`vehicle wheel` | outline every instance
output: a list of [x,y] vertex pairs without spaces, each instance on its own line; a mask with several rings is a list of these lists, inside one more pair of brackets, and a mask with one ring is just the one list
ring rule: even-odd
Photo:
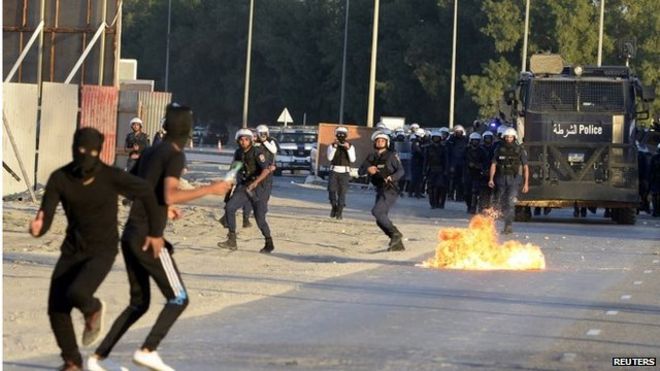
[[529,207],[516,206],[515,209],[515,215],[514,220],[518,222],[528,222],[530,221],[532,217],[531,208]]
[[616,209],[614,215],[613,219],[619,224],[630,225],[634,225],[636,222],[636,212],[635,208],[623,208],[619,209]]

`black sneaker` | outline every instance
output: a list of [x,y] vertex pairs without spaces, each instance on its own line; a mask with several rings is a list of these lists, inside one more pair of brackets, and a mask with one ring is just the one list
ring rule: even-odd
[[84,329],[82,335],[82,346],[89,346],[95,343],[100,337],[100,336],[103,331],[103,326],[106,306],[104,301],[100,300],[101,308],[95,312],[89,315],[85,315],[85,324]]
[[252,227],[252,223],[247,219],[245,220],[243,220],[243,228],[248,228]]

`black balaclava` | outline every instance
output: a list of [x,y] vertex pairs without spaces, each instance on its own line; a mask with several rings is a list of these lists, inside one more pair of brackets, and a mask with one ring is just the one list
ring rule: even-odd
[[336,134],[336,137],[339,143],[342,144],[346,141],[346,134],[342,132]]
[[[72,146],[73,156],[73,172],[76,177],[84,179],[89,179],[101,169],[101,162],[99,158],[104,139],[104,136],[96,129],[89,127],[79,129],[75,132]],[[92,150],[95,150],[99,153],[95,156],[91,155]],[[85,153],[81,153],[79,150],[81,147],[85,149]]]
[[189,107],[181,105],[177,103],[172,103],[167,106],[165,120],[163,127],[166,133],[164,140],[170,141],[176,144],[179,148],[183,149],[189,141],[191,136],[193,121],[192,111]]

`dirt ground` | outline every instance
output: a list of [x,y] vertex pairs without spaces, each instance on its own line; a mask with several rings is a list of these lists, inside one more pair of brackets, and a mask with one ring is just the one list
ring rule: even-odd
[[[232,306],[294,290],[300,285],[393,263],[414,265],[422,260],[423,254],[432,254],[437,242],[437,225],[443,219],[424,219],[428,227],[419,228],[419,219],[393,216],[393,220],[405,236],[406,251],[393,253],[384,251],[389,240],[376,226],[369,212],[373,202],[373,192],[355,187],[351,191],[344,221],[337,221],[328,217],[327,194],[323,185],[306,185],[283,178],[277,181],[269,206],[270,210],[268,217],[276,247],[272,255],[259,254],[263,239],[253,219],[253,227],[239,230],[238,251],[232,252],[218,248],[215,244],[226,237],[226,231],[219,224],[223,203],[221,197],[211,197],[181,207],[184,213],[183,219],[169,223],[164,235],[176,246],[174,255],[190,295],[191,303],[182,318],[206,315]],[[49,279],[58,256],[67,222],[60,209],[51,229],[43,238],[35,239],[28,235],[27,228],[38,207],[27,201],[8,201],[3,204],[3,281],[4,361],[12,361],[42,355],[59,353],[49,326],[46,308]],[[106,328],[128,303],[128,284],[120,253],[111,272],[96,294],[108,304]],[[134,327],[152,326],[164,300],[152,283],[153,298],[150,310]],[[426,200],[401,199],[401,210],[412,205],[428,213]],[[455,205],[460,218],[451,220],[454,225],[467,225],[467,216]],[[82,329],[82,315],[74,309],[74,322],[79,336]],[[126,219],[128,207],[120,206],[119,225]],[[203,177],[197,177],[193,184],[206,181]],[[82,349],[87,354],[94,349]]]

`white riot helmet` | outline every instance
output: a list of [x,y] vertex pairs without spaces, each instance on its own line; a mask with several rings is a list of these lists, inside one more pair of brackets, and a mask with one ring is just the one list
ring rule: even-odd
[[470,134],[469,139],[470,140],[481,140],[481,135],[479,133],[475,132],[474,132]]
[[659,152],[660,154],[660,142],[659,144],[658,142],[657,149]]
[[247,137],[251,140],[253,140],[254,139],[252,131],[248,129],[243,128],[238,130],[235,135],[235,140],[237,141],[242,137]]
[[135,117],[130,120],[130,126],[132,127],[133,124],[139,124],[141,126],[143,125],[143,121],[138,117]]
[[262,136],[262,134],[266,134],[264,135],[267,136],[269,135],[269,128],[265,125],[261,124],[263,125],[258,125],[256,128],[257,134],[260,136]]
[[454,126],[454,130],[453,128],[454,133],[460,132],[464,134],[465,132],[465,130],[463,126],[461,125],[458,125]]
[[492,137],[495,135],[490,131],[489,130],[485,131],[482,135],[482,138],[488,137]]
[[431,132],[431,138],[436,137],[442,137],[442,131],[440,130],[435,130]]
[[348,130],[347,128],[342,126],[339,126],[335,128],[335,135],[343,134],[346,135],[348,134]]
[[416,136],[421,139],[422,138],[426,135],[426,132],[425,131],[420,129],[421,130],[417,130],[415,133]]
[[450,131],[447,127],[443,127],[439,129],[440,134],[442,135],[443,134],[447,134],[447,136],[450,132]]
[[376,125],[376,129],[385,129],[388,127],[382,122],[378,122]]
[[410,126],[410,130],[411,132],[415,132],[420,129],[420,125],[417,123],[412,123]]
[[382,131],[376,131],[372,134],[371,139],[371,141],[375,143],[376,140],[381,138],[386,140],[386,147],[389,147],[389,143],[390,139],[389,135],[385,133]]
[[509,127],[503,132],[502,136],[503,138],[507,136],[511,136],[515,138],[517,138],[517,131],[513,128]]

